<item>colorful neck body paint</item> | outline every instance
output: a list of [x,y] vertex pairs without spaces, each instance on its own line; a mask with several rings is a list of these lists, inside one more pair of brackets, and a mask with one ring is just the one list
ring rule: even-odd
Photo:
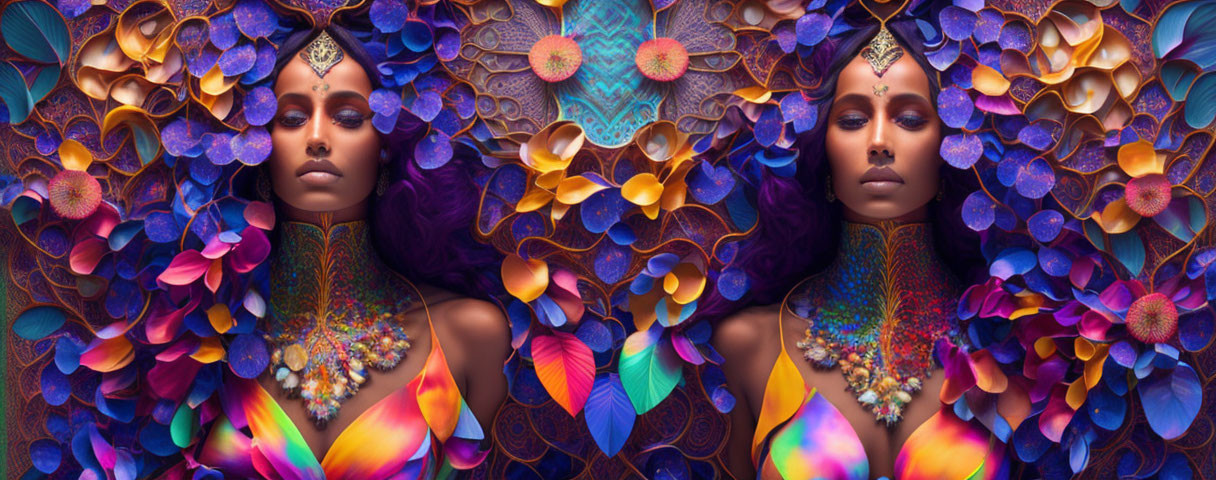
[[301,222],[281,222],[277,254],[271,263],[271,293],[270,312],[265,330],[272,352],[270,369],[290,397],[301,395],[313,420],[322,425],[337,415],[341,402],[355,394],[368,375],[367,366],[384,371],[392,369],[403,359],[409,344],[404,328],[404,314],[417,300],[410,285],[382,262],[371,245],[366,221],[355,221],[323,227]]
[[953,319],[960,287],[935,252],[930,225],[926,223],[899,224],[884,222],[874,225],[845,222],[837,258],[825,271],[807,279],[791,293],[786,307],[809,322],[805,339],[798,344],[807,360],[816,368],[831,368],[839,365],[851,390],[858,400],[889,426],[898,423],[902,410],[934,368],[933,346],[938,338],[956,335]]

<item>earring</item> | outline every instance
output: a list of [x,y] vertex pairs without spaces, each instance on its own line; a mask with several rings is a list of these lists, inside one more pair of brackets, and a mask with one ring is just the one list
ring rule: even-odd
[[261,200],[265,202],[270,202],[272,193],[272,188],[268,174],[266,172],[266,168],[257,168],[257,175],[255,183],[256,193]]
[[383,196],[387,189],[389,181],[388,178],[387,170],[382,164],[378,172],[377,178],[377,182],[375,192],[377,196]]
[[836,197],[833,190],[832,184],[832,180],[830,175],[826,176],[825,189],[825,196],[828,202],[831,203],[836,201]]
[[939,183],[939,188],[937,191],[935,199],[939,202],[942,200],[944,192],[944,181]]

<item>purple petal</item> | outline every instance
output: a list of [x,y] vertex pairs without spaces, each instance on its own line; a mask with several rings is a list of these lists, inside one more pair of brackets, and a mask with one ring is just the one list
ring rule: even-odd
[[438,29],[434,45],[434,49],[439,59],[446,62],[456,59],[459,53],[460,43],[460,34],[458,30],[447,28]]
[[383,33],[392,33],[401,30],[408,16],[408,11],[407,4],[398,0],[374,0],[369,11],[369,15],[374,26]]
[[433,169],[441,167],[451,160],[453,153],[450,137],[442,132],[438,131],[434,131],[417,144],[414,152],[415,160],[419,166],[424,169]]
[[1042,243],[1048,243],[1055,239],[1061,231],[1064,223],[1064,218],[1062,214],[1055,210],[1043,210],[1032,215],[1027,221],[1028,230],[1035,239]]
[[721,295],[729,300],[736,301],[740,299],[750,289],[750,282],[748,276],[743,270],[735,268],[726,268],[718,278],[716,283],[716,287]]
[[780,109],[771,106],[764,109],[754,126],[754,135],[757,142],[764,147],[769,147],[776,143],[782,132],[783,124],[780,117],[781,113]]
[[230,143],[231,148],[238,160],[247,165],[258,165],[267,159],[271,153],[272,141],[270,134],[264,127],[250,127],[245,131],[233,137]]
[[265,342],[260,336],[253,334],[240,334],[229,344],[228,359],[229,368],[238,376],[242,378],[255,378],[269,366],[269,357]]
[[250,70],[243,75],[240,83],[247,84],[254,84],[266,78],[272,73],[276,59],[276,51],[274,46],[268,41],[264,39],[257,39],[256,58],[254,64]]
[[1035,199],[1041,198],[1051,191],[1055,184],[1055,179],[1054,172],[1048,162],[1041,157],[1037,157],[1019,170],[1015,184],[1018,193],[1028,198]]
[[784,121],[793,123],[795,133],[804,133],[814,128],[817,122],[818,112],[816,106],[811,104],[801,92],[795,91],[784,96],[781,101],[780,106]]
[[[40,472],[47,474],[54,473],[60,466],[62,459],[62,449],[57,441],[49,438],[43,438],[33,442],[29,447],[30,455],[30,459],[34,467]],[[91,5],[86,0],[85,5]]]
[[974,110],[974,104],[967,92],[952,86],[941,91],[938,97],[938,112],[940,117],[947,126],[953,128],[961,128],[966,125]]
[[827,35],[832,26],[832,19],[826,15],[817,12],[805,14],[797,20],[795,28],[797,43],[806,46],[814,46],[821,42]]
[[399,92],[388,89],[377,89],[370,94],[369,99],[369,107],[373,112],[388,116],[392,115],[400,110],[402,105],[401,97]]
[[1170,371],[1158,371],[1142,381],[1137,390],[1144,409],[1145,416],[1154,432],[1166,440],[1177,438],[1185,433],[1198,414],[1202,401],[1202,389],[1196,372],[1185,363],[1180,363]]
[[442,109],[443,105],[442,98],[438,92],[431,90],[427,90],[420,93],[410,106],[410,111],[422,120],[426,122],[432,122]]
[[244,99],[244,114],[247,121],[250,125],[261,126],[270,122],[274,117],[277,110],[277,100],[274,93],[270,88],[263,86],[259,86],[254,88],[248,92]]
[[213,163],[217,165],[227,165],[234,161],[236,157],[232,147],[232,141],[234,135],[230,133],[207,133],[203,135],[202,144],[205,149],[205,153],[208,159]]
[[629,209],[629,204],[622,198],[619,189],[613,188],[597,192],[589,196],[580,206],[580,211],[583,225],[589,232],[598,234],[605,232],[619,221],[622,214]]
[[236,25],[233,13],[230,11],[209,19],[209,35],[212,45],[221,50],[225,50],[234,46],[239,38],[239,32]]
[[943,33],[949,38],[953,40],[962,40],[971,36],[978,18],[974,12],[960,7],[951,5],[946,7],[940,12],[939,17]]
[[981,156],[983,152],[983,144],[978,135],[962,133],[947,136],[942,141],[940,149],[940,153],[944,160],[955,168],[964,169],[970,168]]
[[234,76],[241,75],[252,69],[257,59],[257,53],[253,43],[245,43],[225,51],[219,58],[218,63],[221,72],[226,76]]
[[433,42],[433,36],[429,26],[423,21],[406,21],[402,28],[400,36],[405,47],[411,51],[416,53],[420,53],[424,52],[430,48]]
[[1017,136],[1018,140],[1028,146],[1037,150],[1044,151],[1048,150],[1053,147],[1063,131],[1063,127],[1060,123],[1046,119],[1041,119],[1020,130]]
[[715,167],[707,161],[701,163],[700,168],[694,168],[690,173],[687,184],[690,192],[697,201],[709,205],[715,205],[728,195],[735,185],[735,179],[733,174],[727,166]]
[[278,26],[277,17],[272,9],[264,2],[260,0],[240,0],[233,11],[236,23],[241,32],[250,38],[267,37],[274,33]]
[[202,125],[184,118],[177,118],[162,129],[161,133],[162,143],[169,154],[176,156],[182,156],[199,145],[202,135],[205,129]]
[[66,375],[60,371],[58,367],[52,363],[47,363],[42,371],[40,379],[41,393],[46,403],[53,406],[61,405],[68,400],[71,394],[71,389]]
[[995,220],[995,204],[985,191],[980,190],[972,193],[964,202],[962,210],[962,214],[964,221],[972,230],[979,231],[986,230]]

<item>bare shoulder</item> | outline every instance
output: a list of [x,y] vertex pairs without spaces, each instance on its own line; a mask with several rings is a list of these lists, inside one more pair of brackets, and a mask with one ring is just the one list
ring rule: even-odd
[[766,345],[778,345],[778,305],[749,307],[724,319],[715,327],[713,342],[716,349],[727,359],[738,358],[747,358],[761,353]]
[[434,303],[428,298],[427,306],[436,330],[436,334],[441,337],[441,341],[452,340],[459,343],[493,347],[494,342],[501,342],[505,345],[509,340],[509,326],[503,311],[494,303],[484,300],[448,293]]

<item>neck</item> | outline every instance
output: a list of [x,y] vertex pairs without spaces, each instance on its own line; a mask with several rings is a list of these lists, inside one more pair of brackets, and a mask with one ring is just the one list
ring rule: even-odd
[[279,216],[290,221],[306,223],[321,226],[330,223],[341,223],[367,219],[370,203],[367,198],[355,204],[338,210],[321,212],[306,210],[292,206],[286,202],[276,202],[278,209]]
[[790,310],[808,321],[807,337],[800,345],[805,351],[805,357],[818,367],[829,368],[839,364],[853,392],[880,418],[891,424],[898,421],[900,408],[907,398],[902,392],[916,391],[934,367],[933,348],[937,340],[950,335],[954,328],[954,305],[960,290],[957,283],[935,251],[930,224],[886,221],[873,224],[847,222],[843,226],[838,254],[831,266],[790,292]]

